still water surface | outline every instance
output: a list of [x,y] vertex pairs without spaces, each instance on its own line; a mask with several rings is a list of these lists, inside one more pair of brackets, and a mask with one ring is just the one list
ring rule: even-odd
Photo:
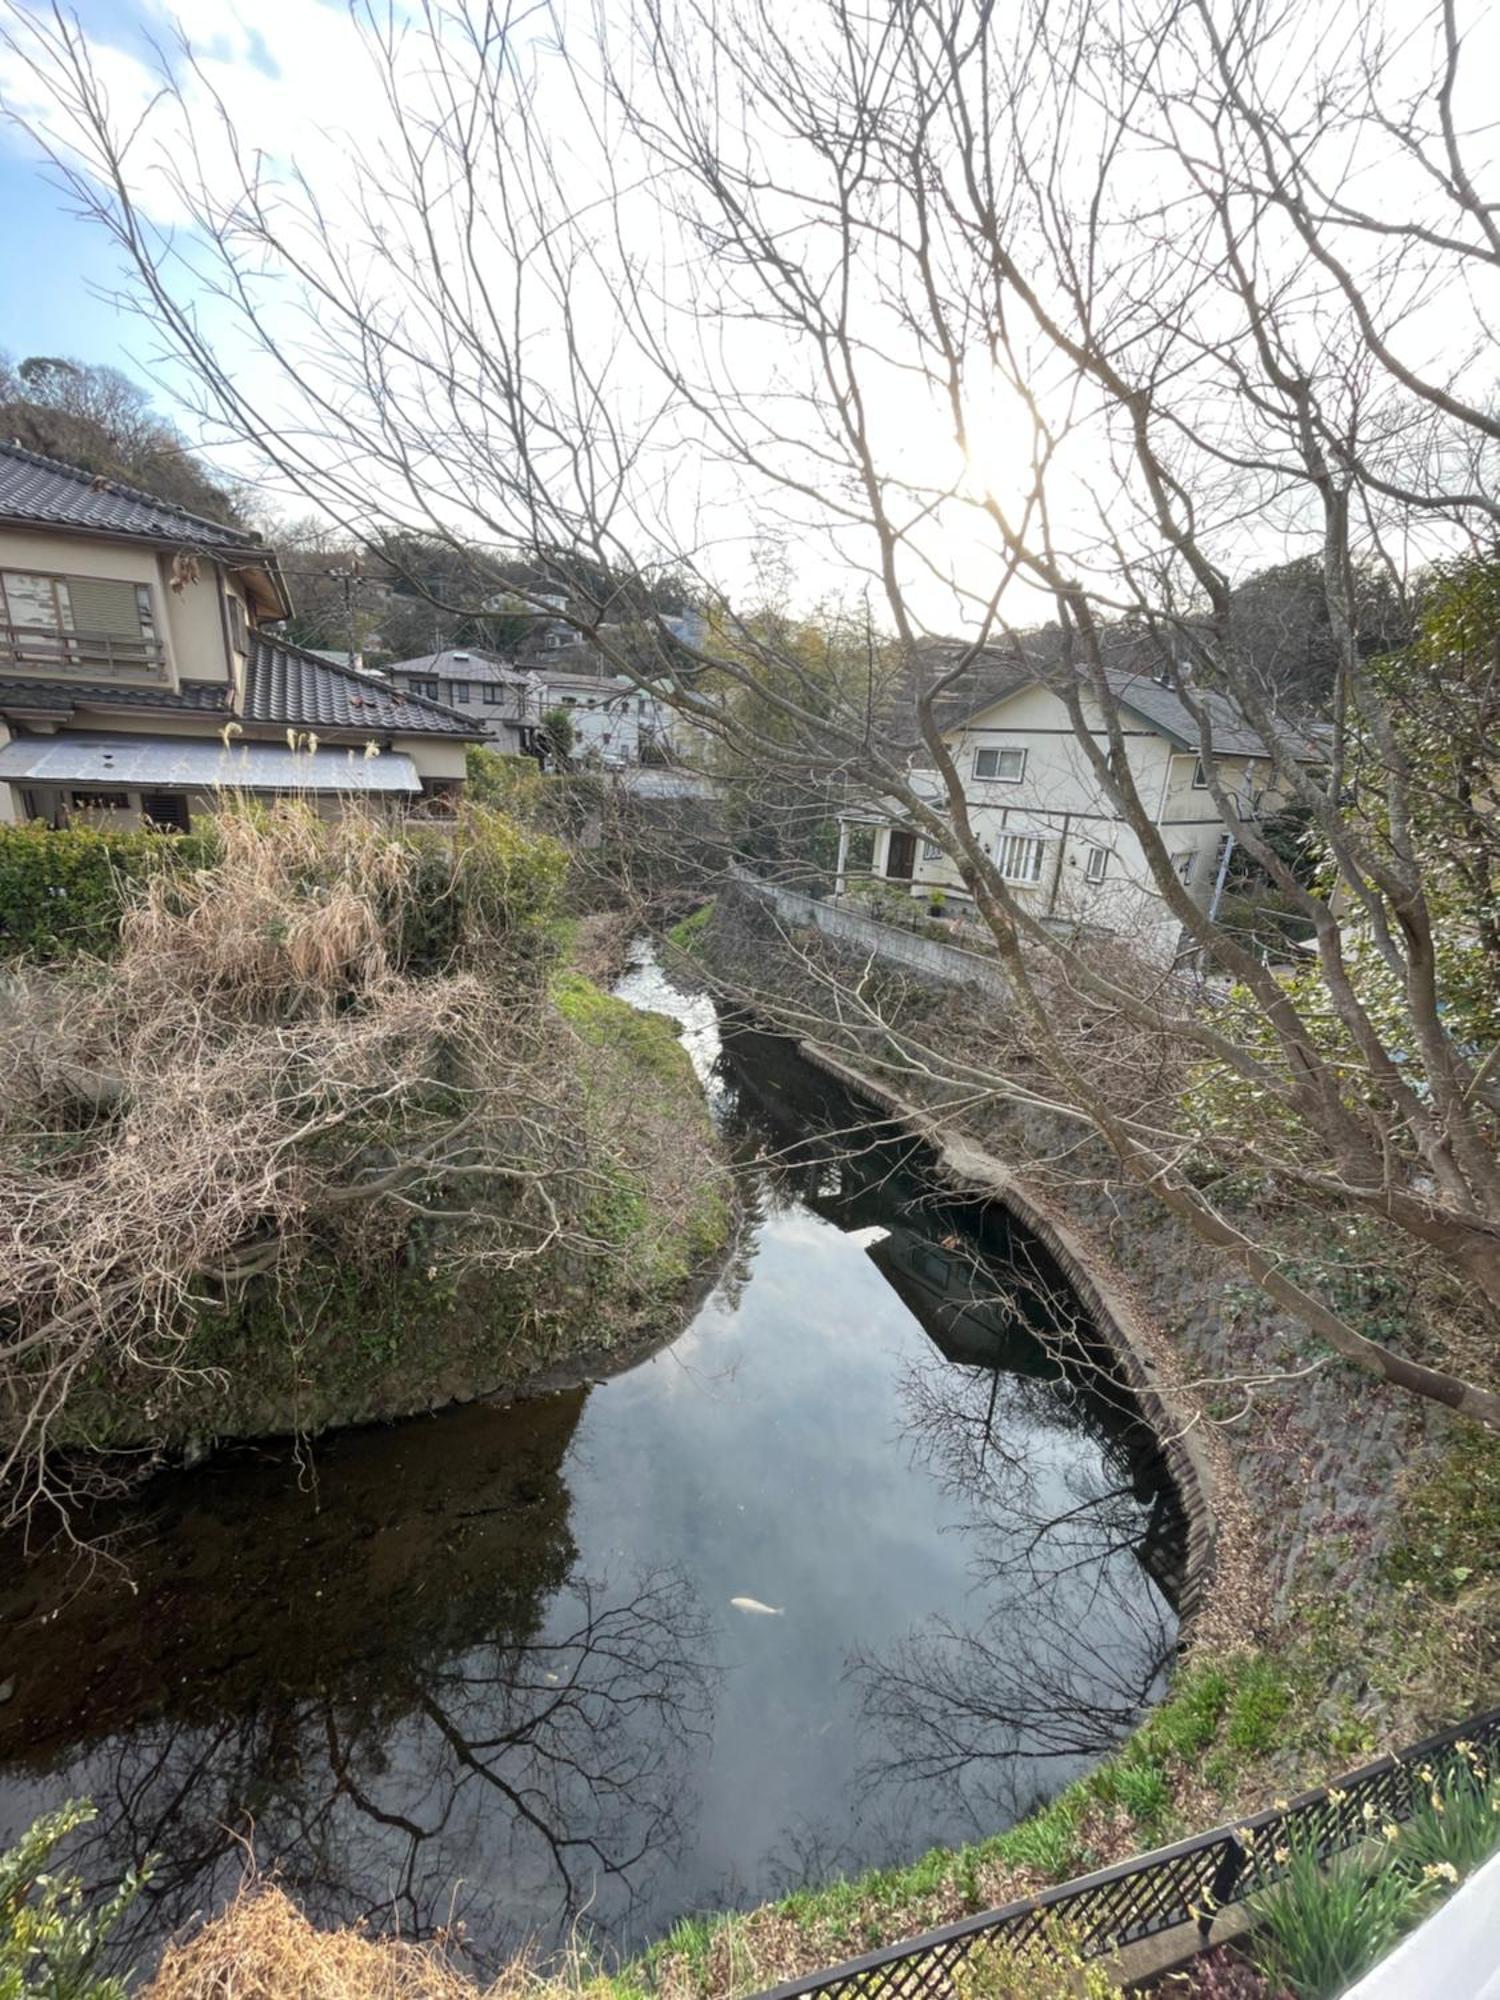
[[248,1842],[318,1920],[371,1916],[412,1936],[460,1919],[482,1963],[530,1935],[553,1940],[579,1914],[617,1949],[639,1944],[690,1910],[734,1904],[997,1829],[1098,1756],[1154,1697],[1171,1651],[1181,1527],[1145,1430],[1085,1360],[1075,1306],[1041,1252],[1003,1218],[935,1197],[915,1147],[890,1141],[779,1044],[743,1030],[722,1041],[710,1003],[672,989],[644,948],[619,990],[635,1004],[674,1013],[739,1161],[747,1222],[732,1265],[678,1339],[616,1378],[507,1408],[479,1406],[320,1442],[314,1454],[247,1448],[158,1481],[116,1526],[133,1533],[129,1582],[104,1569],[82,1586],[37,1563],[3,1584],[0,1677],[0,1847],[39,1811],[84,1794],[99,1804],[83,1865],[100,1882],[150,1851],[161,1857],[128,1943],[139,1961],[172,1929],[231,1893]]

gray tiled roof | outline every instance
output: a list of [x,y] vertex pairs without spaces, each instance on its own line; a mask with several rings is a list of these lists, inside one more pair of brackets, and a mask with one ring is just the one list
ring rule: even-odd
[[[1013,657],[981,654],[957,688],[962,698],[939,717],[945,727],[961,726],[1001,699],[1039,681],[1055,683],[1065,671],[1053,648],[1038,644],[1034,664],[1024,665]],[[1180,749],[1197,751],[1201,746],[1198,723],[1179,694],[1156,678],[1154,668],[1112,663],[1105,666],[1106,679],[1115,699]],[[1268,749],[1262,736],[1230,698],[1216,691],[1199,688],[1196,695],[1207,713],[1216,754],[1266,757]],[[1285,741],[1300,754],[1316,754],[1311,731],[1286,725]],[[1116,653],[1130,654],[1132,634],[1105,634]],[[1077,678],[1086,686],[1087,676],[1080,668]],[[1036,635],[1045,641],[1051,634]]]
[[259,630],[252,635],[243,712],[245,721],[318,729],[447,736],[478,741],[484,733],[473,721],[445,705],[414,694],[403,693],[349,667],[335,665]]
[[237,552],[255,550],[269,560],[257,537],[240,526],[208,520],[132,487],[28,450],[16,444],[0,442],[0,518],[138,537],[151,542],[190,545]]
[[0,710],[28,709],[51,712],[79,708],[137,709],[168,713],[222,713],[227,709],[229,690],[226,683],[183,682],[177,691],[166,688],[25,679],[0,679]]
[[510,683],[524,677],[488,655],[464,649],[446,649],[441,652],[391,663],[384,671],[390,676],[409,675],[421,678],[481,683],[488,682]]

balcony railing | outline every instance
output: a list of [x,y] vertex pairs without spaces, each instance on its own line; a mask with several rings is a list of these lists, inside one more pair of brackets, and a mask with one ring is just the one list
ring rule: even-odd
[[0,624],[0,669],[17,667],[40,674],[75,671],[106,677],[137,675],[160,680],[167,677],[166,647],[156,637],[80,632],[62,632],[54,628]]

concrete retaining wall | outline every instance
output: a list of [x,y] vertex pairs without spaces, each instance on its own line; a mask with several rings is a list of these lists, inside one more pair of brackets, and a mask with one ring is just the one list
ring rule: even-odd
[[980,954],[885,923],[843,905],[825,901],[734,871],[739,886],[772,908],[788,924],[813,926],[836,943],[873,955],[939,983],[977,988],[1001,999],[1009,999],[1009,987],[999,966]]

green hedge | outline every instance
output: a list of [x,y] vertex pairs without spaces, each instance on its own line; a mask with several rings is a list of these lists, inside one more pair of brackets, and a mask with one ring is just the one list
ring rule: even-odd
[[211,830],[178,837],[151,831],[110,831],[79,827],[56,831],[35,823],[0,827],[0,960],[32,959],[53,960],[80,955],[108,956],[116,946],[123,907],[131,889],[162,868],[194,868],[211,864],[216,846]]

